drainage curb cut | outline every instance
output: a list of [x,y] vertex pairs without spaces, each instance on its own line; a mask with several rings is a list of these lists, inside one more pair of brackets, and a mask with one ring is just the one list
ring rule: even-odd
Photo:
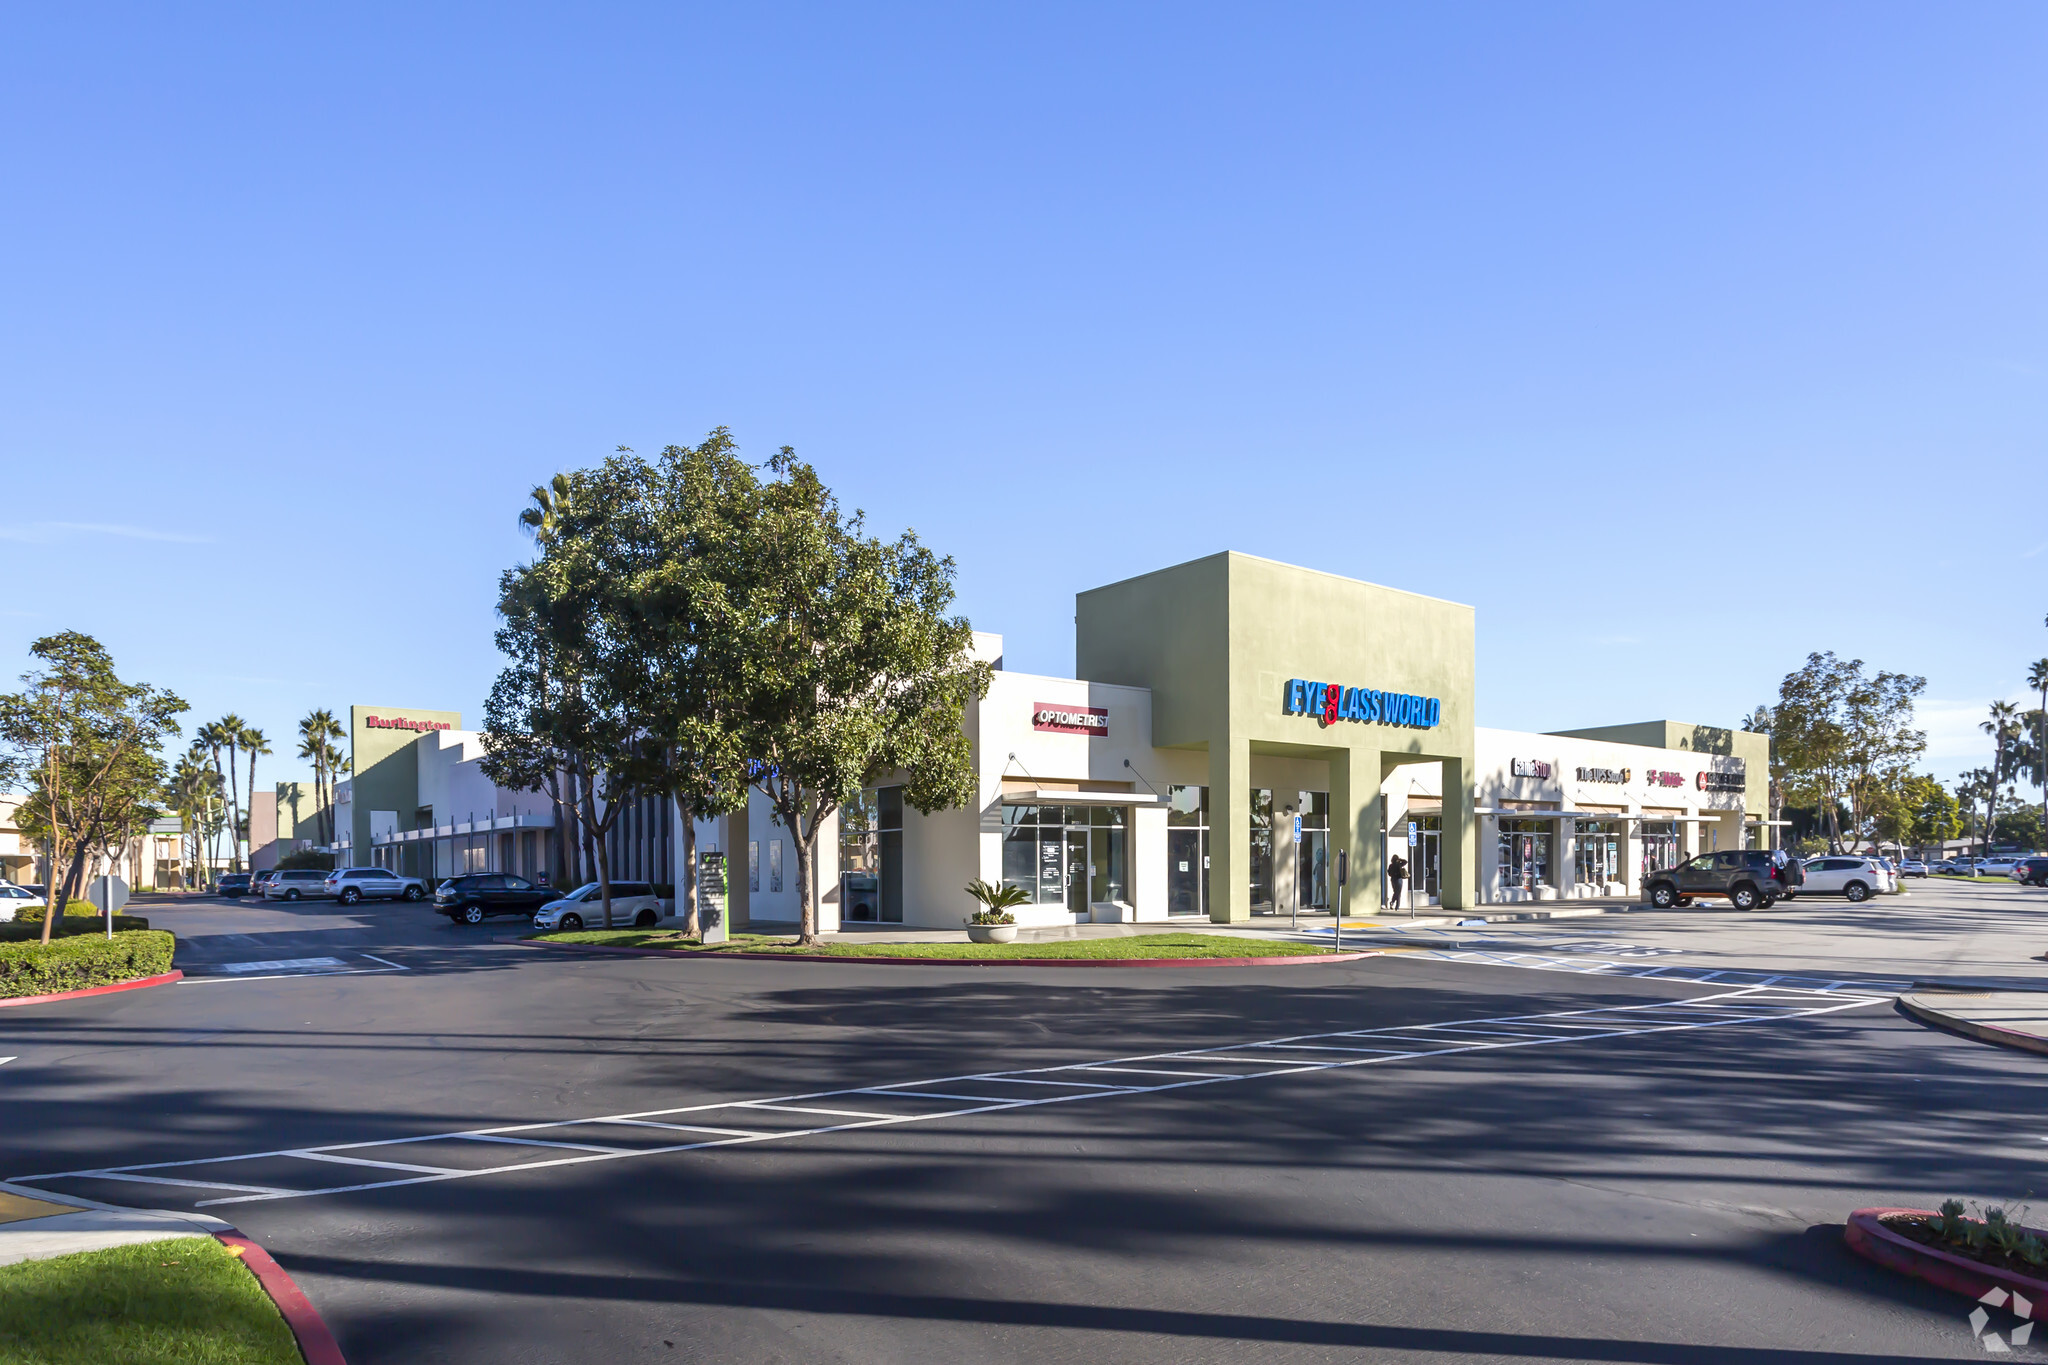
[[506,939],[517,946],[548,950],[676,959],[734,959],[787,962],[937,966],[1009,966],[1122,968],[1139,967],[1285,966],[1352,961],[1378,955],[1374,950],[1258,957],[1143,959],[955,958],[814,955],[771,953],[682,951],[584,944],[549,943],[517,939]]
[[1908,994],[1897,997],[1897,1005],[1903,1011],[1921,1021],[1944,1030],[1982,1041],[2048,1056],[2048,1040],[2034,1035],[1967,1020],[1925,1005]]
[[130,981],[66,992],[20,997],[0,998],[0,1007],[42,1004],[173,983],[183,979],[182,970],[174,970],[168,973],[135,979]]
[[346,1365],[345,1359],[329,1328],[291,1277],[262,1246],[237,1231],[214,1233],[216,1240],[242,1252],[241,1259],[273,1301],[289,1327],[307,1365]]
[[1990,1267],[1914,1241],[1882,1226],[1881,1217],[1910,1213],[1931,1216],[1933,1211],[1887,1208],[1854,1210],[1845,1228],[1845,1241],[1852,1251],[1881,1266],[1972,1298],[1981,1298],[1992,1289],[2019,1290],[2036,1302],[2048,1302],[2048,1281]]

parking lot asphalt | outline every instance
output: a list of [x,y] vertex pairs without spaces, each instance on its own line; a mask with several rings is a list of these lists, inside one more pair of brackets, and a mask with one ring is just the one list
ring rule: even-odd
[[[1960,1301],[1867,1266],[1842,1250],[1839,1223],[1851,1207],[2020,1196],[2040,1185],[2048,1112],[2041,1061],[1925,1030],[1860,992],[1758,991],[1390,955],[1336,966],[1083,972],[590,958],[513,948],[412,905],[152,907],[202,974],[191,984],[14,1011],[0,1022],[0,1174],[25,1177],[123,1167],[131,1180],[75,1175],[50,1185],[114,1203],[176,1208],[243,1196],[220,1185],[293,1193],[210,1207],[268,1245],[321,1307],[353,1361],[895,1360],[1920,1360],[1980,1355]],[[393,1171],[257,1153],[399,1139],[408,1143],[338,1154],[434,1171],[531,1162],[533,1168],[306,1197],[297,1192]],[[690,1149],[667,1129],[523,1128],[628,1115],[774,1137]],[[850,1090],[1013,1096],[1075,1079],[1088,1100],[1027,1105],[891,1099]],[[232,973],[232,964],[320,959],[343,965]],[[510,1126],[515,1143],[423,1138]],[[812,1107],[916,1119],[883,1123],[789,1112]],[[1025,1070],[1031,1081],[943,1082]],[[1191,1071],[1184,1083],[1135,1072]]]

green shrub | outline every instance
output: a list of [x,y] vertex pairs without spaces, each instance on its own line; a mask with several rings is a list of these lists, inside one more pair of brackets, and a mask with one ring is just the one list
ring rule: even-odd
[[[53,930],[53,938],[104,933],[105,922],[102,917],[87,918],[67,916],[58,921]],[[0,942],[41,941],[41,918],[0,923]],[[146,930],[151,926],[145,917],[115,914],[113,927],[117,933],[126,930]]]
[[113,984],[170,971],[176,940],[167,931],[135,930],[119,932],[111,939],[81,933],[64,935],[45,946],[38,942],[0,942],[0,998],[57,993]]
[[[90,918],[103,919],[103,912],[89,901],[73,899],[66,903],[63,918]],[[43,902],[24,903],[16,910],[15,921],[31,921],[39,924],[45,915],[46,906]]]

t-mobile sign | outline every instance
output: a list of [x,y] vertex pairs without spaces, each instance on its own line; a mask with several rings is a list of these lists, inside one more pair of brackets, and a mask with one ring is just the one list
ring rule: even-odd
[[1033,724],[1035,730],[1057,733],[1086,735],[1093,737],[1108,737],[1108,714],[1107,709],[1038,702],[1034,703]]

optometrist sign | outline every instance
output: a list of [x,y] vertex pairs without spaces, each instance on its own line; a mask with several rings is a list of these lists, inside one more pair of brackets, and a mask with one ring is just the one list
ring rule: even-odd
[[1441,723],[1441,699],[1321,681],[1290,679],[1285,688],[1283,708],[1284,714],[1314,716],[1322,726],[1344,721],[1431,729]]
[[1048,732],[1107,738],[1109,713],[1106,709],[1052,703],[1036,702],[1033,708],[1032,722],[1035,730]]

